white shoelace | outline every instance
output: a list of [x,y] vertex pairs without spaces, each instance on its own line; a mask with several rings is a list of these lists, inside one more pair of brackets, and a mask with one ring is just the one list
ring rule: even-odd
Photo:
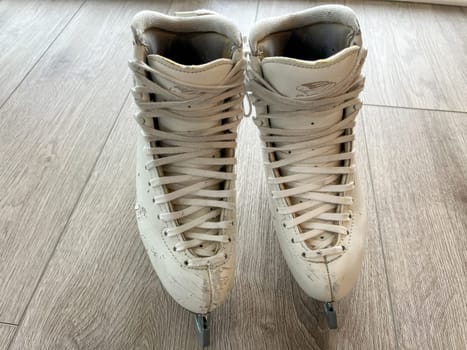
[[[241,105],[243,97],[243,74],[244,60],[237,62],[221,84],[208,86],[184,82],[151,67],[139,60],[129,61],[130,68],[139,79],[139,84],[132,89],[139,112],[134,116],[150,146],[145,150],[155,158],[145,164],[146,170],[155,169],[159,175],[150,180],[150,187],[164,186],[163,194],[153,197],[155,205],[168,203],[172,211],[159,214],[159,219],[166,222],[175,222],[176,226],[164,229],[164,235],[169,236],[182,235],[183,239],[175,245],[174,250],[181,251],[189,249],[195,255],[184,264],[195,266],[218,263],[226,259],[220,243],[230,242],[235,222],[227,218],[226,211],[234,211],[235,195],[234,152],[236,145],[237,127],[241,119]],[[201,122],[216,122],[214,126],[199,130],[171,132],[159,130],[154,127],[153,118],[172,118]],[[179,90],[165,88],[160,84],[147,78],[146,73],[152,73],[175,84]],[[145,101],[141,99],[142,94],[156,94],[158,101]]]
[[[355,187],[348,175],[354,173],[354,153],[353,148],[355,119],[362,103],[358,97],[364,86],[364,78],[361,74],[361,69],[366,57],[366,50],[362,48],[359,54],[358,63],[345,79],[331,87],[316,88],[306,97],[292,98],[282,95],[267,81],[248,65],[247,78],[247,86],[253,97],[255,106],[272,106],[274,112],[257,115],[255,122],[259,129],[261,137],[265,144],[265,150],[273,158],[266,160],[266,166],[275,171],[275,176],[268,178],[268,183],[279,185],[281,189],[272,193],[274,199],[284,198],[288,204],[277,209],[279,215],[286,216],[282,223],[285,228],[297,227],[301,233],[292,240],[293,243],[306,242],[309,248],[303,253],[303,257],[314,258],[342,254],[345,250],[344,246],[338,244],[339,240],[335,235],[348,235],[349,231],[342,223],[351,220],[351,210],[344,211],[345,206],[352,206],[352,196],[347,194]],[[311,126],[307,128],[294,129],[272,128],[270,121],[276,118],[288,118],[293,124],[293,118],[302,116],[319,117],[338,111],[344,111],[347,107],[347,112],[342,120],[334,124],[323,127]],[[274,157],[275,152],[285,153],[285,158],[278,160]],[[281,167],[286,167],[290,175],[280,176]],[[337,153],[332,149],[337,145],[343,145],[343,151]],[[342,166],[330,166],[326,163],[340,161]],[[290,198],[295,198],[296,205],[291,203]],[[281,143],[280,148],[274,143]]]

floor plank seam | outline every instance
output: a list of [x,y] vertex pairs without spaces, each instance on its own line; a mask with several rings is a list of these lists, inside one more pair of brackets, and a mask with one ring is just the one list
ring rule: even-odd
[[371,168],[368,144],[368,140],[367,135],[365,122],[362,118],[362,126],[364,138],[364,142],[366,150],[367,164],[367,169],[369,177],[371,189],[373,193],[373,202],[375,208],[376,222],[376,228],[378,232],[378,237],[379,237],[384,269],[388,295],[392,321],[394,332],[394,338],[396,345],[396,349],[400,349],[398,333],[397,331],[395,317],[394,309],[392,304],[393,298],[392,300],[391,290],[389,282],[387,263],[386,259],[386,255],[383,242],[380,225],[380,219],[378,207],[376,199],[376,194],[374,185],[374,181]]
[[15,323],[13,323],[0,321],[0,326],[4,325],[7,326],[12,326],[16,327],[19,325]]
[[35,287],[34,288],[21,316],[16,328],[13,336],[6,349],[9,350],[14,342],[30,304],[34,298],[41,281],[47,270],[59,244],[64,234],[68,228],[72,217],[82,198],[82,196],[91,177],[110,137],[115,127],[128,100],[130,95],[130,91],[129,91],[123,101],[116,116],[114,121],[111,126],[103,144],[98,154],[94,163],[91,168],[85,181],[83,185],[80,193],[77,199],[72,208],[63,228],[58,236],[51,253],[45,264],[43,269],[40,274],[39,278]]
[[17,90],[22,84],[48,51],[56,41],[61,35],[71,22],[76,16],[83,6],[88,0],[84,0],[69,19],[64,25],[55,37],[44,50],[37,60],[32,64],[30,68],[14,88],[8,95],[0,106],[0,110],[3,108]]
[[467,114],[467,111],[450,110],[440,109],[427,108],[413,107],[402,106],[386,105],[377,104],[363,103],[364,106],[379,107],[383,107],[395,109],[415,110],[420,111],[439,112],[446,113]]

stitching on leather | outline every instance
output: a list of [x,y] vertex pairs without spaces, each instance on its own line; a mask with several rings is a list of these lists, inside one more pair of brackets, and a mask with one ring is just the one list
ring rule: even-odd
[[334,296],[332,288],[332,282],[330,273],[329,266],[327,259],[327,257],[324,257],[325,261],[326,270],[328,278],[328,284],[330,295],[330,302],[333,302],[334,300]]
[[208,275],[209,287],[209,296],[208,307],[208,311],[210,311],[213,305],[213,287],[211,270],[209,267],[207,270]]

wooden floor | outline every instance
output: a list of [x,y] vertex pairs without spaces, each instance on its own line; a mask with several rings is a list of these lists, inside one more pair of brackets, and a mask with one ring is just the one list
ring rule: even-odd
[[[128,95],[131,79],[126,63],[131,54],[130,20],[138,10],[151,9],[163,12],[207,8],[226,14],[247,33],[257,19],[303,9],[319,2],[295,1],[76,1],[48,2],[1,0],[0,13],[0,350],[79,349],[197,349],[191,316],[172,301],[163,290],[138,238],[133,208],[136,125],[131,117],[135,107]],[[355,290],[337,305],[340,328],[336,331],[325,330],[320,304],[305,296],[292,278],[281,255],[266,204],[266,188],[261,168],[258,136],[250,119],[241,123],[238,176],[238,266],[235,286],[228,301],[212,315],[212,349],[464,349],[467,342],[467,85],[467,9],[407,3],[345,1],[358,13],[369,54],[366,67],[367,83],[364,98],[365,106],[359,120],[359,166],[366,185],[370,228],[364,268]]]

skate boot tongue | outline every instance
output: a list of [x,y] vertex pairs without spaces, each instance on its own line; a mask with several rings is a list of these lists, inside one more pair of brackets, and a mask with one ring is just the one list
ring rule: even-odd
[[[307,61],[284,57],[269,57],[262,60],[262,70],[264,78],[281,94],[293,98],[302,98],[315,94],[317,90],[327,89],[331,91],[335,84],[345,79],[357,63],[360,47],[351,46],[328,58],[314,61]],[[309,129],[311,134],[317,129],[329,128],[343,119],[343,109],[327,113],[323,113],[319,116],[313,116],[305,111],[300,115],[292,117],[287,113],[283,113],[283,118],[270,118],[270,124],[271,128],[301,130]],[[321,164],[311,163],[307,160],[303,160],[303,165],[311,166],[334,167],[342,166],[340,161],[328,162]],[[340,144],[325,147],[327,154],[340,154]],[[314,183],[321,183],[326,176],[317,174],[312,176],[305,182]],[[276,160],[286,159],[294,153],[288,154],[284,152],[275,152]],[[287,167],[282,167],[280,171],[283,177],[295,174]],[[275,146],[286,146],[288,143],[276,142]],[[299,204],[296,198],[291,198],[292,204]],[[273,106],[269,106],[270,111],[277,112]],[[332,184],[338,184],[337,180]]]
[[[288,97],[297,98],[302,98],[315,94],[318,90],[322,91],[323,89],[331,91],[335,84],[346,78],[353,68],[358,62],[360,47],[356,46],[352,46],[343,50],[328,58],[314,61],[308,61],[285,57],[268,57],[263,59],[262,64],[262,70],[264,78],[281,94]],[[342,119],[342,111],[335,111],[311,121],[306,112],[302,117],[287,118],[287,113],[284,113],[284,118],[278,118],[270,121],[273,127],[288,129],[295,129],[310,128],[310,125],[317,127],[329,127],[336,123]],[[275,112],[274,107],[270,107],[270,111]]]
[[352,46],[343,50],[336,54],[328,58],[314,61],[307,61],[284,57],[268,57],[263,59],[262,64],[263,77],[275,88],[282,94],[289,97],[305,97],[311,94],[313,90],[331,88],[346,77],[352,69],[357,63],[360,47],[356,46]]
[[[234,66],[234,62],[229,59],[221,58],[202,65],[183,65],[161,56],[157,55],[148,55],[148,64],[160,74],[152,73],[151,78],[159,84],[181,98],[181,100],[187,100],[198,95],[196,87],[187,86],[183,84],[202,86],[213,86],[223,84],[227,76]],[[157,118],[157,123],[158,129],[168,132],[181,133],[205,130],[222,124],[222,120],[208,120],[200,118],[192,118],[175,117],[171,118]],[[186,160],[184,166],[196,169],[212,171],[220,171],[223,165],[196,164]],[[179,220],[180,225],[204,215],[211,210],[208,208],[204,208]],[[180,189],[184,186],[188,186],[194,184],[200,180],[193,180],[193,182],[185,182],[183,185],[177,184],[166,185],[169,192],[175,191]],[[176,176],[181,174],[176,171],[167,168],[163,170],[167,176]],[[189,207],[185,205],[173,204],[173,211],[181,211]],[[222,158],[221,150],[217,149],[212,152],[211,156],[214,158]],[[178,145],[168,141],[160,141],[161,146],[173,147]],[[206,190],[220,190],[222,186],[217,184],[204,188]],[[212,106],[208,104],[204,106],[207,109]],[[213,106],[224,102],[221,101],[212,105]],[[192,233],[187,231],[186,234]]]
[[[148,64],[152,67],[173,78],[182,82],[201,85],[212,85],[219,84],[222,82],[233,67],[233,61],[229,59],[223,58],[217,59],[202,65],[185,65],[179,64],[169,59],[159,55],[148,55]],[[169,89],[174,87],[174,83],[152,73],[152,79],[158,81],[160,84]]]
[[[173,93],[188,99],[192,96],[196,96],[196,92],[183,86],[178,85],[174,80],[190,84],[205,85],[205,86],[221,84],[233,67],[234,64],[232,60],[223,58],[215,60],[205,64],[199,65],[183,65],[159,55],[148,55],[148,65],[173,79],[166,79],[154,73],[151,74],[151,78],[156,81],[165,88],[169,89]],[[171,119],[165,118],[159,121],[159,126],[161,130],[168,131],[186,131],[203,129],[218,124],[218,122],[202,122],[190,120]]]

